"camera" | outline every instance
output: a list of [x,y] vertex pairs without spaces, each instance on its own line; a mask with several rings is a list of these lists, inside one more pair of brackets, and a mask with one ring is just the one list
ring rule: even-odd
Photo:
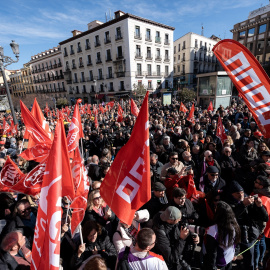
[[192,168],[192,166],[190,165],[185,168],[185,172],[190,171]]
[[192,236],[196,234],[197,234],[201,236],[203,236],[205,233],[205,228],[200,226],[194,225],[188,225],[187,227],[189,230]]
[[256,202],[258,199],[258,194],[255,194],[253,197]]

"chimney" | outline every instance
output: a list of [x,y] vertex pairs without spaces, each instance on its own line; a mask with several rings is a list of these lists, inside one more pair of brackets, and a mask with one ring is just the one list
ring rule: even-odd
[[73,35],[73,37],[82,33],[82,32],[78,30],[74,30],[72,31],[71,31]]
[[115,18],[119,18],[119,17],[124,15],[125,13],[119,10],[113,13],[115,13]]
[[103,24],[104,23],[97,20],[95,20],[89,23],[88,24],[88,30],[92,29]]

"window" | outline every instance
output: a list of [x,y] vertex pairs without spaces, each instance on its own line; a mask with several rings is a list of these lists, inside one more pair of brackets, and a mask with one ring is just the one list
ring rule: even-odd
[[137,75],[142,75],[141,64],[137,64]]
[[198,48],[198,41],[199,40],[195,39],[195,48]]
[[260,25],[259,28],[259,34],[264,33],[266,30],[266,26],[268,25],[264,24],[262,25]]
[[95,47],[100,46],[100,44],[99,35],[96,35],[95,38]]
[[169,66],[165,66],[165,76],[168,76],[169,74]]
[[151,41],[151,33],[150,29],[146,29],[146,39],[147,41]]
[[169,50],[165,50],[165,60],[169,60]]
[[181,48],[181,44],[179,42],[178,47],[178,52],[180,52]]
[[180,53],[178,56],[178,60],[180,60]]
[[165,44],[167,44],[168,46],[169,42],[169,34],[165,34]]
[[185,65],[182,65],[182,73],[185,74]]
[[101,63],[99,62],[101,62],[101,57],[100,52],[97,52],[97,62]]
[[176,46],[174,46],[174,55],[176,52]]
[[107,43],[111,42],[110,36],[109,35],[109,31],[106,31],[105,34],[105,43]]
[[151,56],[151,48],[149,47],[147,47],[147,58],[149,59],[153,58]]
[[183,57],[182,60],[185,61],[185,53],[183,53]]
[[156,50],[156,59],[161,59],[160,49],[158,47]]
[[108,78],[113,78],[112,73],[112,67],[108,67]]
[[77,73],[74,73],[74,83],[77,83],[78,82]]
[[72,59],[72,69],[76,69],[75,59]]
[[110,82],[109,87],[109,91],[114,91],[113,84],[113,82]]
[[140,26],[135,26],[135,36],[136,38],[140,38]]
[[159,65],[157,65],[157,76],[160,76],[161,74],[161,66]]
[[141,57],[141,46],[140,45],[136,45],[136,57]]
[[202,48],[202,41],[200,41],[200,48]]
[[248,37],[250,37],[254,36],[255,32],[255,28],[252,28],[248,30]]
[[155,42],[157,43],[161,43],[160,32],[158,31],[156,31]]
[[264,47],[264,40],[260,40],[262,41],[258,41],[257,46],[258,49],[263,49]]
[[243,31],[239,33],[239,39],[244,39],[245,37],[245,33],[247,32]]
[[120,90],[125,90],[124,83],[124,81],[120,81]]
[[123,46],[118,46],[117,49],[117,58],[123,58],[122,47]]
[[187,42],[183,41],[183,45],[182,49],[186,49],[186,43]]
[[91,65],[92,63],[91,59],[91,55],[87,55],[87,65]]
[[252,42],[247,44],[247,48],[252,52],[253,48],[253,43]]
[[84,67],[82,57],[80,57],[79,60],[79,67]]
[[111,50],[109,49],[107,50],[106,51],[106,61],[111,61],[112,60],[111,57]]
[[69,63],[70,62],[66,61],[66,70],[69,70]]
[[64,48],[64,57],[67,56],[68,56],[67,50],[65,46]]
[[90,44],[89,39],[86,39],[86,43],[85,48],[86,50],[90,49]]
[[148,77],[150,75],[152,75],[152,69],[151,64],[147,64],[147,73]]
[[98,78],[99,80],[103,79],[102,73],[102,69],[98,69]]
[[177,68],[177,72],[180,72],[180,65],[178,65]]
[[70,54],[74,54],[74,52],[73,45],[70,45]]
[[91,69],[89,72],[89,78],[91,82],[93,79],[93,71]]
[[122,39],[121,31],[121,27],[117,27],[116,30],[116,40],[121,39]]
[[81,72],[81,82],[85,82],[85,79],[84,72]]
[[149,80],[148,83],[148,87],[146,88],[151,89],[152,89],[152,81]]
[[79,41],[77,44],[77,52],[79,52],[77,53],[82,52],[81,45]]

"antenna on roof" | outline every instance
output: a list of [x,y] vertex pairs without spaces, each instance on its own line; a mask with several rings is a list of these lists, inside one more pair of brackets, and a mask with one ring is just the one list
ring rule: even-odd
[[107,22],[107,12],[105,12],[105,22]]
[[201,35],[202,36],[204,36],[204,29],[203,24],[202,22]]

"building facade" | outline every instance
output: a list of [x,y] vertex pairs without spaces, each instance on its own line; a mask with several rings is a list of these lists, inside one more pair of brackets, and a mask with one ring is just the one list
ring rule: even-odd
[[217,71],[222,70],[220,65],[217,60],[212,51],[212,47],[220,40],[214,36],[209,38],[190,32],[185,35],[181,37],[174,41],[174,89],[181,89],[185,87],[196,89],[197,83],[196,75],[202,73],[214,72]]
[[27,63],[23,65],[25,67],[21,68],[22,80],[22,81],[24,88],[26,94],[34,93],[34,87],[33,83],[31,70],[30,67],[30,63]]
[[270,30],[269,26],[270,14],[270,4],[250,12],[247,20],[238,23],[234,25],[234,27],[231,31],[233,34],[233,39],[239,42],[248,48],[251,52],[257,59],[264,68],[269,76],[270,72]]
[[[56,102],[58,98],[67,98],[67,93],[66,88],[64,82],[64,77],[62,64],[63,62],[62,57],[61,48],[62,47],[58,46],[43,52],[31,57],[31,61],[29,62],[34,89],[34,91],[37,95],[41,95],[45,103],[47,99],[54,99]],[[33,91],[32,87],[30,91]]]
[[23,78],[21,70],[17,70],[17,71],[9,76],[10,80],[10,91],[13,97],[21,97],[21,98],[25,97],[26,93],[24,86]]
[[96,102],[99,100],[105,100],[114,99],[120,96],[130,95],[133,90],[139,86],[147,89],[153,91],[158,88],[168,88],[173,83],[173,34],[174,28],[152,21],[119,11],[116,11],[114,19],[104,23],[98,21],[94,21],[88,24],[88,30],[84,32],[73,30],[73,37],[61,42],[60,42],[65,72],[65,79],[68,89],[71,103],[75,102],[76,99],[81,98],[86,102]]

